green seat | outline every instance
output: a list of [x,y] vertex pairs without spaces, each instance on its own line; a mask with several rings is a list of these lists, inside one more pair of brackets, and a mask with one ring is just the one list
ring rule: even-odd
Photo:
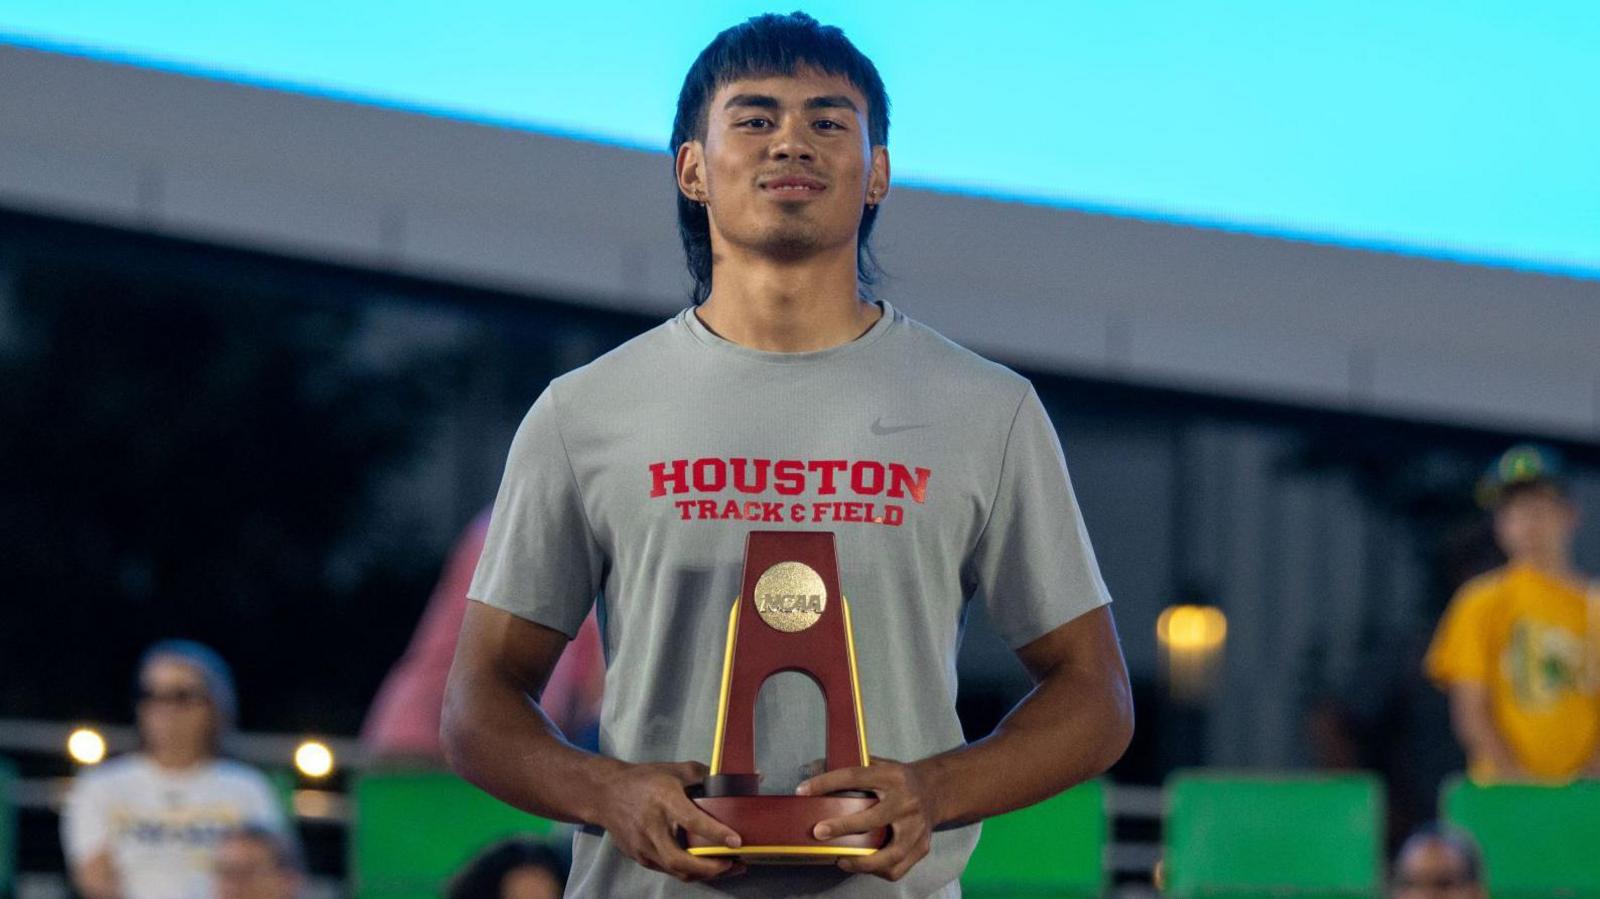
[[298,777],[295,771],[284,768],[270,768],[263,771],[287,820],[293,822],[297,816],[294,801],[294,794],[299,786]]
[[1369,775],[1231,775],[1193,771],[1176,773],[1168,779],[1163,869],[1166,895],[1178,897],[1357,897],[1378,896],[1381,888],[1384,794],[1380,781]]
[[0,897],[13,895],[16,885],[16,836],[17,818],[14,791],[17,778],[15,769],[6,759],[0,759]]
[[1104,785],[1094,779],[1036,805],[991,818],[983,823],[980,840],[962,877],[962,894],[979,899],[1006,897],[1095,897],[1103,894],[1106,884],[1105,858],[1108,835]]
[[1482,848],[1487,886],[1494,897],[1583,897],[1589,899],[1600,897],[1600,782],[1588,781],[1561,787],[1518,785],[1480,786],[1459,778],[1447,785],[1442,796],[1442,818],[1472,834]]
[[356,894],[361,899],[435,899],[450,877],[489,844],[516,835],[548,836],[553,823],[510,807],[450,773],[427,771],[368,773],[358,778],[353,792],[354,818],[350,847],[351,867]]

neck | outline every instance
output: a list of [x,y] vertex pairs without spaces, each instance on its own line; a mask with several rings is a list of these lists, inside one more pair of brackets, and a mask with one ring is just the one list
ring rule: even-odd
[[1578,580],[1569,552],[1559,548],[1545,551],[1531,551],[1513,555],[1511,560],[1514,564],[1526,566],[1559,579]]
[[209,759],[209,754],[203,751],[191,751],[175,749],[146,749],[146,756],[159,768],[170,771],[184,771],[196,767]]
[[860,337],[881,315],[880,308],[858,297],[854,242],[836,252],[799,260],[773,260],[736,248],[720,247],[714,255],[712,293],[696,312],[708,327],[729,341],[759,350],[774,352],[810,352],[840,345]]

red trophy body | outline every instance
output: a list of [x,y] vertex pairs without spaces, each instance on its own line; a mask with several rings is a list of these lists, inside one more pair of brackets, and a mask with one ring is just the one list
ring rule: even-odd
[[693,799],[702,809],[738,833],[743,844],[736,850],[688,835],[688,851],[694,855],[736,857],[748,863],[806,864],[829,863],[841,857],[872,854],[886,842],[886,828],[824,840],[814,839],[813,829],[820,821],[860,811],[877,802],[871,794],[859,793],[812,796],[759,794],[754,752],[755,704],[763,683],[774,674],[793,670],[807,675],[819,686],[825,706],[826,770],[869,765],[848,604],[840,590],[834,536],[831,532],[752,531],[748,536],[741,590],[730,616],[711,766],[703,795]]

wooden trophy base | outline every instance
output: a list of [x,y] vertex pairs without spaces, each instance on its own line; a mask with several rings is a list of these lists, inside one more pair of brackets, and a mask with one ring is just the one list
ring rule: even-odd
[[845,835],[824,841],[813,838],[813,828],[821,821],[859,812],[877,803],[876,797],[869,795],[800,796],[794,795],[725,795],[694,798],[694,802],[709,814],[739,834],[742,844],[738,849],[708,842],[692,834],[688,834],[688,853],[704,857],[727,857],[749,864],[831,864],[841,858],[874,854],[886,841],[886,827],[866,833]]

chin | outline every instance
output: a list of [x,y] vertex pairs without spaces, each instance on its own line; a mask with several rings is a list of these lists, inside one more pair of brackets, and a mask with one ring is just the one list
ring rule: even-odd
[[775,258],[788,259],[798,259],[813,255],[823,247],[824,243],[814,228],[806,227],[781,226],[769,229],[755,237],[749,244],[764,255]]

